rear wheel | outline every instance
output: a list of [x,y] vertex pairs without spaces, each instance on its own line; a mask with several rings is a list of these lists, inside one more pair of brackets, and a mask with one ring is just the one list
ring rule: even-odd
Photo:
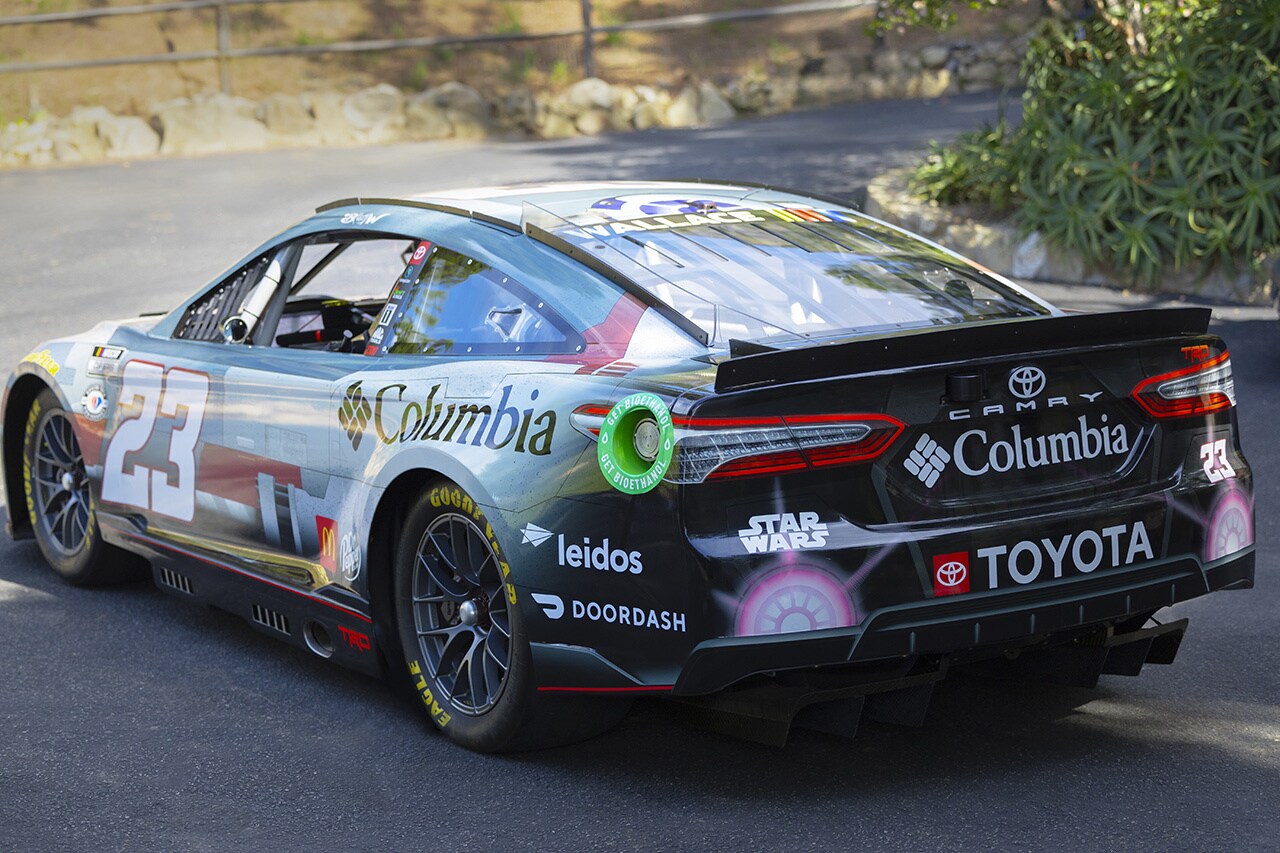
[[70,416],[51,389],[45,389],[37,397],[29,411],[24,434],[24,480],[27,508],[36,540],[46,560],[63,579],[75,585],[97,585],[137,580],[143,576],[145,564],[140,558],[111,546],[103,541],[96,522],[95,507],[81,450]]
[[406,516],[397,547],[395,563],[395,605],[399,637],[409,681],[434,723],[456,742],[476,751],[494,752],[536,749],[590,738],[615,724],[626,713],[626,702],[538,694],[533,678],[530,649],[503,551],[478,504],[458,486],[442,479],[426,488]]

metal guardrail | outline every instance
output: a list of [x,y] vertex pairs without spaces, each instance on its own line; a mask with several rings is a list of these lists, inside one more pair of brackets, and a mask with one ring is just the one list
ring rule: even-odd
[[678,15],[609,25],[595,25],[592,0],[581,0],[583,25],[579,28],[529,33],[479,34],[467,36],[433,36],[349,41],[281,47],[232,48],[229,9],[236,6],[313,2],[309,0],[175,0],[150,4],[108,7],[0,18],[0,26],[60,23],[111,17],[142,15],[213,8],[217,10],[216,46],[212,50],[96,59],[0,63],[0,74],[103,67],[217,60],[222,92],[230,93],[229,62],[234,59],[264,57],[297,56],[497,43],[512,43],[581,37],[584,76],[595,77],[594,44],[596,36],[616,33],[686,29],[721,23],[864,8],[878,5],[878,0],[805,0],[780,6]]

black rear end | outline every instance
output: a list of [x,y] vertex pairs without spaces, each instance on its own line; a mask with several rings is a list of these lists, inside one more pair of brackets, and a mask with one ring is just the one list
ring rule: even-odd
[[[1141,620],[1157,608],[1227,585],[1252,584],[1252,476],[1239,446],[1229,356],[1221,339],[1207,333],[1208,310],[1176,309],[1013,321],[741,356],[720,365],[715,394],[695,404],[679,425],[675,470],[685,478],[682,503],[686,527],[717,600],[737,602],[719,616],[722,644],[794,641],[835,633],[844,661],[1004,647],[1094,626]],[[723,460],[718,467],[692,465],[713,444]]]

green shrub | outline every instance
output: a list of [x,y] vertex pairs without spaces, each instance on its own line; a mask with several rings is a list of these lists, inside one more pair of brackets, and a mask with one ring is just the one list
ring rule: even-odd
[[1280,3],[1274,0],[1184,1],[1146,5],[1146,50],[1134,50],[1114,27],[1096,18],[1083,22],[1050,20],[1031,45],[1021,73],[1025,83],[1022,123],[1012,130],[1002,123],[966,134],[946,146],[936,146],[915,171],[913,186],[918,193],[945,203],[968,202],[1013,212],[1014,220],[1024,229],[1081,252],[1087,259],[1130,270],[1135,278],[1152,280],[1164,270],[1253,263],[1280,249]]

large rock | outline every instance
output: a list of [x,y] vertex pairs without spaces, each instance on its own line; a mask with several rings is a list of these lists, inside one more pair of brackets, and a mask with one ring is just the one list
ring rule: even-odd
[[670,93],[664,90],[645,85],[636,85],[633,90],[638,99],[632,115],[632,126],[638,130],[646,130],[652,128],[665,126],[667,113],[672,101]]
[[904,67],[901,54],[897,51],[892,49],[880,49],[871,56],[871,64],[872,70],[881,75],[890,75],[903,71]]
[[397,88],[389,84],[382,83],[348,96],[343,103],[343,112],[351,126],[357,131],[362,141],[377,143],[393,141],[401,137],[406,126],[405,97]]
[[277,93],[267,97],[258,107],[257,116],[263,123],[272,137],[284,142],[309,142],[317,139],[319,135],[315,117],[301,97]]
[[160,150],[161,140],[159,134],[142,118],[135,116],[111,116],[98,121],[97,128],[99,137],[104,147],[106,157],[112,159],[134,159],[155,156]]
[[161,136],[161,154],[199,154],[264,148],[268,141],[267,129],[256,117],[257,104],[252,101],[219,93],[178,99],[163,103],[154,107],[154,119]]
[[612,130],[630,130],[634,125],[634,114],[642,99],[633,88],[625,86],[612,86],[612,103],[609,114],[608,126]]
[[732,120],[736,115],[734,108],[719,92],[714,85],[707,81],[703,81],[686,86],[674,100],[667,112],[667,125],[673,127],[690,127],[717,124]]
[[488,103],[475,89],[457,82],[449,82],[425,91],[411,98],[405,108],[408,132],[417,138],[442,138],[446,137],[481,138],[488,135],[493,126]]
[[304,96],[303,102],[315,119],[316,131],[321,143],[327,145],[350,145],[360,140],[360,133],[352,124],[345,113],[343,96],[337,93],[325,92]]
[[602,79],[593,77],[579,81],[572,85],[559,95],[553,103],[553,109],[571,119],[575,119],[591,111],[608,111],[612,108],[614,96],[614,87]]
[[951,72],[947,68],[919,71],[919,96],[927,98],[933,98],[940,97],[953,89],[954,83]]
[[50,163],[54,160],[53,143],[48,134],[50,129],[48,120],[41,119],[33,122],[10,122],[0,136],[0,159],[11,165],[38,165]]
[[929,69],[939,69],[944,67],[947,63],[951,54],[951,47],[948,45],[930,45],[923,48],[919,51],[919,58],[924,68]]
[[537,124],[538,106],[532,91],[526,87],[504,92],[497,100],[494,107],[496,125],[504,130],[531,133],[535,131]]
[[75,107],[67,118],[52,124],[50,133],[54,157],[60,162],[75,163],[102,159],[105,153],[104,147],[99,138],[98,122],[112,117],[111,113],[103,107]]

